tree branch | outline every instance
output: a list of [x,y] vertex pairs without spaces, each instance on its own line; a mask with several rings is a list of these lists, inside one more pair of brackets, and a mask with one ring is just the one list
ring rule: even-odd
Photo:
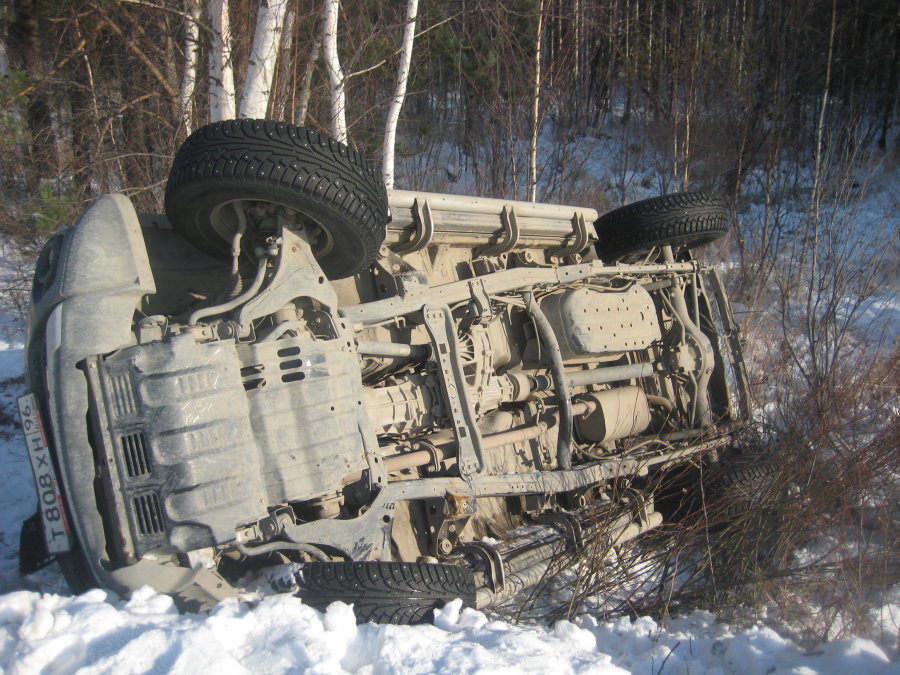
[[[402,46],[391,53],[391,57],[387,57],[373,65],[361,70],[345,75],[345,81],[349,79],[378,69],[386,64],[389,58],[399,55],[402,50]],[[459,14],[458,12],[457,14],[447,18],[415,34],[414,39],[416,39],[425,34],[456,18]]]
[[211,27],[203,22],[190,15],[192,14],[180,10],[155,4],[146,0],[118,0],[123,4],[130,4],[144,7],[170,13],[183,18],[194,23],[203,31],[211,36],[215,34]]
[[86,38],[82,38],[76,46],[74,50],[63,58],[49,71],[44,76],[40,82],[36,82],[19,91],[0,103],[0,107],[7,108],[16,101],[21,98],[27,96],[35,90],[42,82],[58,73],[69,61],[83,53],[86,45]]
[[103,18],[104,23],[120,37],[124,39],[127,47],[147,68],[158,82],[168,96],[174,99],[178,97],[178,93],[165,78],[160,71],[146,55],[135,43],[133,39],[125,35],[124,31],[115,23],[108,16],[101,7],[94,3],[90,3]]

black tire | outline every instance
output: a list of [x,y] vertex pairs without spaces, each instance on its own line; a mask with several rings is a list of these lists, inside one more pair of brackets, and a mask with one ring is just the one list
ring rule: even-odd
[[306,603],[323,611],[331,602],[338,601],[353,604],[358,623],[370,621],[378,623],[411,624],[431,621],[434,610],[456,598],[461,598],[466,606],[474,606],[475,596],[474,578],[471,571],[463,567],[439,564],[379,562],[336,562],[332,563],[311,563],[304,565],[296,575],[298,587],[297,595]]
[[721,515],[726,519],[736,518],[753,509],[763,506],[774,497],[773,482],[777,477],[778,467],[770,457],[751,457],[740,463],[712,473],[706,480],[705,491],[708,501],[721,506]]
[[71,551],[66,553],[59,553],[55,554],[55,558],[59,566],[65,580],[70,590],[75,594],[80,594],[97,587],[98,585],[80,551],[77,552]]
[[595,226],[598,238],[597,253],[603,260],[614,261],[627,257],[636,259],[642,257],[654,247],[669,245],[677,247],[696,248],[721,237],[727,233],[730,220],[730,214],[721,196],[709,191],[698,191],[671,194],[636,202],[606,213],[596,221]]
[[383,242],[388,215],[387,194],[378,172],[357,153],[342,143],[307,128],[266,120],[233,120],[210,124],[197,130],[181,146],[172,165],[165,196],[165,211],[172,225],[199,248],[218,258],[230,260],[231,239],[237,227],[237,217],[230,205],[239,204],[247,215],[247,230],[260,237],[274,232],[274,211],[286,214],[297,229],[314,225],[318,236],[312,247],[325,274],[332,279],[350,276],[370,265]]

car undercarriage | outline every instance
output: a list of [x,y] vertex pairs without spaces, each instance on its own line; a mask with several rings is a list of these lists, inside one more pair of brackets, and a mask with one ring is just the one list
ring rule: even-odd
[[[27,379],[52,473],[35,472],[42,508],[34,544],[55,555],[74,590],[98,585],[126,594],[145,584],[172,595],[188,610],[239,594],[252,577],[277,569],[270,586],[321,607],[338,598],[353,603],[361,620],[414,622],[455,596],[478,608],[495,606],[538,583],[559,547],[574,549],[600,526],[588,515],[628,493],[621,486],[714,456],[750,411],[738,333],[718,272],[696,260],[690,250],[724,234],[729,214],[716,196],[701,191],[658,197],[601,215],[589,208],[384,189],[373,169],[347,147],[307,129],[271,122],[244,120],[214,124],[195,133],[178,152],[171,172],[164,214],[138,214],[124,195],[106,195],[48,244],[37,263],[27,353]],[[610,542],[621,543],[661,523],[652,491],[635,489],[630,508],[603,529]]]

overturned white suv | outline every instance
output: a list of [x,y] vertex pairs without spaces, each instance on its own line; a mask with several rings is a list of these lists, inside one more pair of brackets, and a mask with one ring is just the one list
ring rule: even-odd
[[641,490],[641,479],[709,455],[748,414],[747,385],[736,328],[717,271],[693,260],[690,249],[725,234],[730,215],[716,196],[702,192],[673,194],[633,204],[599,217],[593,209],[383,189],[377,173],[352,149],[313,131],[277,122],[246,120],[214,123],[192,134],[175,158],[166,193],[166,214],[138,214],[124,195],[106,195],[48,244],[37,262],[27,354],[28,395],[19,400],[41,508],[23,530],[22,567],[26,572],[55,557],[74,591],[97,585],[125,594],[145,584],[172,595],[186,609],[207,607],[262,578],[318,607],[338,599],[353,603],[360,620],[423,621],[433,608],[457,596],[477,607],[493,607],[538,582],[561,547],[574,550],[599,527],[595,510],[632,494],[630,508],[601,534],[618,543],[660,523],[651,490]]

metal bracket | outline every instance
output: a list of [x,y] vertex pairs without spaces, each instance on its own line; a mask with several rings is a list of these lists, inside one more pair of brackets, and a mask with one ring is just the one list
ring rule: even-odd
[[327,518],[306,523],[285,526],[283,532],[285,537],[293,542],[327,546],[338,549],[352,560],[358,561],[382,559],[389,560],[391,553],[391,534],[395,508],[395,502],[388,490],[382,489],[364,514],[352,519]]
[[466,554],[471,554],[476,556],[484,563],[487,570],[487,576],[492,591],[499,592],[504,588],[506,580],[502,556],[494,547],[486,543],[473,541],[458,545],[456,551]]
[[495,244],[477,248],[474,252],[474,257],[494,256],[509,252],[517,246],[521,233],[515,210],[508,205],[504,205],[500,215],[500,217],[503,228],[501,232],[499,241]]
[[442,505],[438,499],[426,501],[426,517],[435,553],[440,556],[445,556],[451,553],[469,519],[477,510],[477,502],[475,498],[449,489],[444,496]]
[[423,199],[420,201],[418,198],[413,201],[412,209],[413,219],[416,226],[416,231],[410,240],[406,242],[397,244],[392,247],[393,252],[401,255],[416,252],[426,247],[434,236],[435,226],[430,206],[427,200]]
[[569,246],[559,248],[550,252],[550,256],[560,258],[578,253],[585,249],[589,242],[589,237],[586,222],[584,216],[581,212],[576,212],[572,219],[574,235],[574,242]]
[[244,326],[261,317],[274,313],[297,298],[308,297],[320,302],[334,312],[337,305],[336,293],[313,256],[312,251],[308,243],[287,227],[280,226],[280,237],[282,244],[275,272],[267,287],[243,306],[239,312],[238,323]]
[[450,554],[456,545],[459,536],[469,520],[469,515],[455,519],[444,517],[439,526],[434,538],[436,553],[440,556]]
[[581,523],[573,516],[569,514],[555,511],[550,511],[539,514],[534,521],[543,524],[559,525],[565,529],[566,533],[566,537],[572,547],[577,550],[583,548],[583,533]]
[[481,472],[484,466],[484,451],[481,434],[477,424],[473,406],[469,396],[468,389],[459,355],[459,349],[455,331],[455,325],[450,308],[446,305],[436,305],[428,304],[423,307],[423,316],[433,344],[432,353],[437,361],[439,377],[447,409],[451,414],[454,434],[459,451],[458,460],[460,474],[464,477]]
[[163,339],[166,333],[168,324],[168,319],[164,316],[156,315],[142,318],[138,324],[139,332],[139,344],[145,344],[157,340]]
[[485,288],[483,280],[475,278],[469,281],[469,285],[474,306],[475,312],[476,322],[481,323],[487,323],[493,316],[491,309],[490,298]]

